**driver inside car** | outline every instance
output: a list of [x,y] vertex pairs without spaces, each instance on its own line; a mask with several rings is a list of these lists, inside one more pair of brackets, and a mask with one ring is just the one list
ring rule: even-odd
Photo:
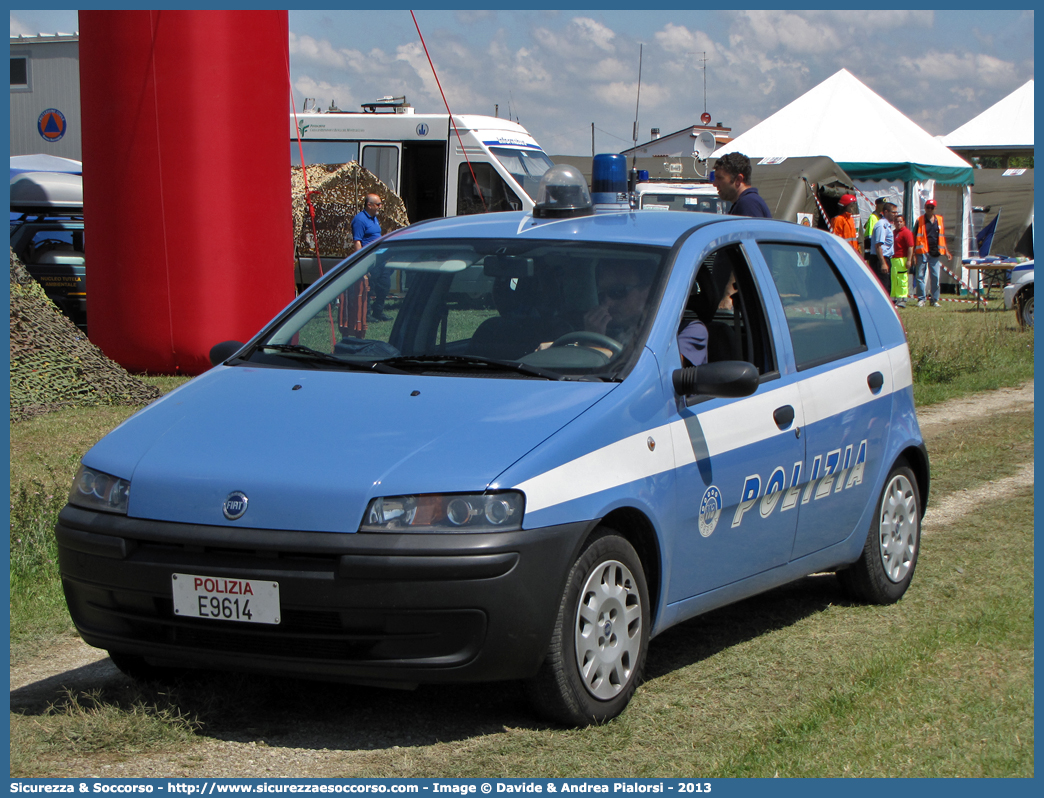
[[597,274],[598,304],[584,314],[584,330],[608,336],[625,345],[634,334],[645,310],[650,287],[648,271],[633,263],[625,261],[615,261],[600,265]]

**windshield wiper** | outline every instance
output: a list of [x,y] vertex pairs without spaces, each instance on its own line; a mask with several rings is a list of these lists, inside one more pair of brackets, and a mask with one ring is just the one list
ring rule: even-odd
[[383,361],[358,361],[346,360],[331,354],[323,352],[301,344],[263,344],[257,347],[258,350],[270,350],[285,354],[296,355],[306,360],[333,365],[349,370],[364,371],[371,371],[389,374],[404,374],[409,372],[390,366],[385,366]]
[[429,355],[400,356],[387,359],[379,362],[389,365],[404,366],[415,364],[422,364],[426,366],[435,366],[442,365],[448,368],[457,368],[461,366],[472,366],[505,371],[513,371],[524,375],[557,381],[568,379],[565,375],[555,372],[515,361],[494,359],[476,356],[466,355],[433,354]]
[[299,355],[306,359],[322,362],[335,363],[339,365],[350,365],[340,358],[333,355],[316,350],[304,345],[298,344],[261,344],[257,349],[264,350],[270,350],[285,354]]

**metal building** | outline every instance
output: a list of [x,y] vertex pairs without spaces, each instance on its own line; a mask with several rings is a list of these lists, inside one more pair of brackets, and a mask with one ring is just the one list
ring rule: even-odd
[[11,36],[10,41],[11,81],[10,125],[10,156],[43,153],[82,161],[78,34],[42,34],[35,36]]

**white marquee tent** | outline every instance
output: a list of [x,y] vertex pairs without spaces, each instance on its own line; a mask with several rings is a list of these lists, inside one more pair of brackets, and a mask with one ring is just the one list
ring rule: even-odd
[[1023,150],[1032,150],[1034,146],[1034,82],[1032,78],[1024,85],[949,134],[940,139],[949,148],[961,150],[1016,152]]
[[846,70],[842,69],[756,126],[716,151],[715,156],[734,151],[761,158],[824,155],[834,159],[853,179],[926,180],[965,185],[972,181],[971,166],[866,86]]
[[[714,159],[729,152],[741,152],[754,159],[823,155],[832,158],[857,183],[861,216],[866,217],[876,196],[886,195],[904,211],[908,221],[923,212],[923,201],[934,196],[947,220],[948,233],[955,235],[953,219],[960,220],[960,248],[950,247],[963,258],[971,255],[968,241],[972,241],[970,188],[974,174],[971,165],[857,79],[844,68],[714,153]],[[936,192],[937,184],[951,187],[945,192]]]

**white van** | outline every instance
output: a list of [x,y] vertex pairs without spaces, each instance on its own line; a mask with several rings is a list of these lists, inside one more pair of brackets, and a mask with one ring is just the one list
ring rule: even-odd
[[532,198],[542,176],[553,163],[523,126],[505,119],[475,115],[454,115],[455,130],[448,114],[418,114],[401,96],[363,105],[363,112],[332,111],[299,113],[290,117],[291,165],[301,166],[298,133],[306,164],[342,164],[355,160],[376,176],[404,201],[410,221],[493,211],[530,211],[533,206]]

